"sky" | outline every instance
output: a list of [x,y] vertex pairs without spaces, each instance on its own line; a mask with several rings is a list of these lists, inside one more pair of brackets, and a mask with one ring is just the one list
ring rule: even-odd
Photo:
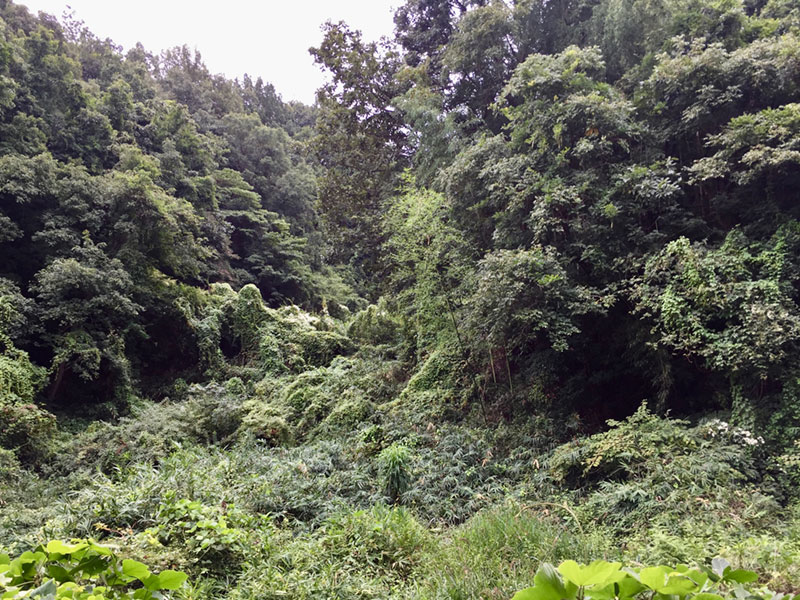
[[175,0],[138,0],[134,2],[110,0],[16,0],[34,12],[43,11],[59,17],[66,11],[73,11],[76,19],[84,21],[87,27],[101,39],[109,38],[127,50],[140,41],[149,52],[158,53],[163,49],[185,44],[200,51],[206,65],[212,73],[222,73],[231,78],[239,78],[246,73],[254,79],[260,76],[267,82],[272,83],[285,101],[298,100],[308,104],[313,103],[315,90],[324,82],[324,76],[308,53],[308,47],[319,45],[322,39],[321,26],[327,20],[347,22],[352,28],[361,30],[367,40],[376,40],[382,36],[391,36],[393,28],[392,11],[404,0],[226,0],[222,2]]

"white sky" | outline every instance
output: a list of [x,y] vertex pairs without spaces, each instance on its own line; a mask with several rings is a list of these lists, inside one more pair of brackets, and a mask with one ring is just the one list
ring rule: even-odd
[[323,38],[319,27],[327,20],[345,20],[351,28],[361,30],[367,40],[375,40],[384,35],[391,36],[393,29],[393,9],[402,4],[403,0],[232,0],[212,2],[205,0],[139,0],[132,2],[113,0],[16,0],[33,12],[44,11],[60,18],[69,4],[78,20],[82,20],[91,31],[101,39],[110,38],[127,50],[140,41],[149,52],[158,53],[163,49],[185,44],[200,51],[204,61],[212,73],[223,73],[230,78],[240,78],[246,72],[254,79],[260,77],[274,85],[285,101],[298,100],[313,104],[315,91],[325,79],[306,50],[319,44]]

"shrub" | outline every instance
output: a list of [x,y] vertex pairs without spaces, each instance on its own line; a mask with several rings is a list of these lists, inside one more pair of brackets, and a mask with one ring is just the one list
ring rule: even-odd
[[39,463],[47,459],[52,451],[52,444],[56,428],[56,420],[52,414],[32,402],[16,401],[0,398],[0,447],[14,450],[22,461],[30,463]]
[[279,408],[262,401],[252,400],[245,404],[246,413],[242,420],[240,432],[253,435],[257,439],[263,440],[271,446],[278,446],[288,444],[291,439],[291,430],[287,422],[285,412]]
[[7,555],[0,555],[0,589],[3,598],[34,597],[77,600],[120,599],[155,600],[169,597],[168,591],[181,589],[187,578],[186,573],[166,569],[154,575],[146,565],[135,560],[123,559],[116,554],[113,547],[99,544],[91,540],[75,540],[71,543],[54,540],[12,559]]
[[347,332],[350,337],[362,343],[374,345],[392,344],[398,341],[401,325],[400,321],[389,313],[385,299],[381,298],[377,305],[371,305],[356,314],[348,325]]
[[230,504],[224,503],[217,507],[186,499],[177,499],[175,494],[169,492],[159,506],[156,515],[156,525],[146,530],[145,535],[155,539],[161,545],[183,547],[199,571],[225,575],[237,570],[245,559],[255,554],[253,546],[257,543],[259,553],[268,551],[269,540],[259,535],[267,530],[260,526],[266,523],[266,517],[259,519]]
[[7,298],[0,295],[0,448],[13,449],[24,462],[38,463],[49,455],[53,436],[56,430],[55,417],[34,402],[35,396],[45,383],[45,370],[32,364],[27,353],[16,349],[3,330],[5,320],[12,318],[4,312]]
[[361,510],[334,516],[324,526],[323,547],[337,558],[353,560],[359,569],[367,569],[402,579],[408,577],[423,561],[423,551],[430,548],[433,542],[429,533],[414,517],[409,511],[401,507],[387,507],[383,505],[377,505],[367,510]]
[[759,478],[758,457],[762,441],[749,432],[717,422],[691,427],[684,421],[662,418],[652,415],[644,404],[636,413],[623,422],[609,421],[611,429],[583,440],[566,444],[556,449],[548,461],[549,471],[557,481],[582,488],[589,494],[585,507],[591,517],[627,530],[638,525],[646,525],[661,514],[666,519],[704,516],[711,521],[715,521],[722,506],[743,517],[754,501],[775,510],[777,505],[754,487]]
[[347,355],[354,352],[355,346],[349,338],[332,331],[320,331],[309,329],[298,333],[296,339],[302,350],[302,356],[306,364],[313,367],[329,365],[335,357]]
[[376,406],[391,395],[396,386],[385,377],[385,373],[377,362],[371,358],[355,357],[336,357],[329,366],[312,369],[291,378],[279,379],[268,377],[255,385],[255,392],[260,401],[250,404],[251,416],[246,419],[245,429],[257,429],[260,414],[269,419],[279,417],[285,420],[291,431],[294,441],[300,442],[317,437],[340,436],[355,430],[361,425],[361,420],[370,421]]
[[382,450],[378,457],[379,470],[385,492],[392,502],[400,501],[402,497],[410,487],[411,479],[410,469],[412,461],[412,457],[407,447],[396,443]]

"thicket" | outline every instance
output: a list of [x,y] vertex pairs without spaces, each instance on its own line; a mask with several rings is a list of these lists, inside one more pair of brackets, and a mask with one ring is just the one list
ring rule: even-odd
[[796,199],[800,183],[800,12],[792,2],[407,0],[395,11],[395,39],[372,43],[343,23],[327,23],[312,56],[330,76],[313,107],[284,102],[268,82],[214,76],[186,46],[152,55],[139,45],[125,53],[69,17],[32,16],[23,6],[0,0],[0,587],[3,597],[159,597],[166,589],[176,598],[400,598],[461,599],[672,598],[714,600],[800,593],[800,371],[800,225]]

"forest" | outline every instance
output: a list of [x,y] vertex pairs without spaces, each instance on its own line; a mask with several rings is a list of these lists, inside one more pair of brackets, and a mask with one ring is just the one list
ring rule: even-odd
[[126,51],[70,16],[35,15],[13,0],[0,0],[0,599],[85,599],[776,600],[800,598],[800,8],[799,0],[403,0],[395,11],[393,39],[370,40],[344,22],[326,22],[310,55],[327,77],[313,106],[284,101],[272,84],[249,76],[234,80],[209,72],[199,52],[184,45],[155,54],[140,45]]

